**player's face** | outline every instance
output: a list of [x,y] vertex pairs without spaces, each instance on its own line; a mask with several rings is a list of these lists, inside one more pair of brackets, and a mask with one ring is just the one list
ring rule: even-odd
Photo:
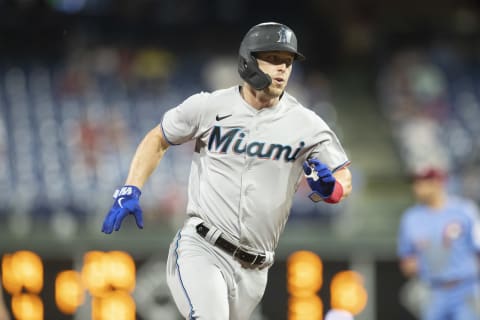
[[271,77],[272,81],[269,87],[265,88],[263,91],[272,97],[279,97],[284,91],[291,73],[292,68],[292,64],[294,60],[294,54],[289,52],[277,51],[272,51],[270,52],[260,52],[256,54],[258,65],[260,69]]
[[436,179],[420,179],[413,182],[413,192],[418,201],[422,203],[427,203],[427,204],[439,194],[443,191],[443,182]]

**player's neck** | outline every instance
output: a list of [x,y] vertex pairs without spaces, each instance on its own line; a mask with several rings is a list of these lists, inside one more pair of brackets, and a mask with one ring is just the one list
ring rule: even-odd
[[240,87],[240,93],[244,100],[250,105],[254,108],[258,110],[275,106],[279,101],[279,97],[273,97],[269,95],[262,91],[255,90],[255,89],[248,85],[244,85]]
[[430,199],[429,200],[427,205],[432,208],[435,209],[440,209],[444,207],[446,203],[447,199],[446,194],[444,193],[438,193],[440,194],[436,194]]

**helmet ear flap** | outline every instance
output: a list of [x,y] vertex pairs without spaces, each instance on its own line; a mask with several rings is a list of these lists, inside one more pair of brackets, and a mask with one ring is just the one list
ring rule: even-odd
[[267,74],[261,71],[255,58],[250,54],[245,57],[241,54],[239,58],[238,69],[239,73],[243,80],[244,80],[257,90],[262,90],[269,86],[272,81],[271,77]]

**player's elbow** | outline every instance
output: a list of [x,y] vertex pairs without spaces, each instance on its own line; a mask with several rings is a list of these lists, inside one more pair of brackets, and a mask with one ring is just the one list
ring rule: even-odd
[[149,131],[147,134],[145,138],[145,140],[151,141],[150,142],[154,148],[155,151],[158,155],[163,156],[163,153],[168,149],[169,145],[169,144],[164,136],[160,126],[157,126]]
[[349,196],[351,194],[352,190],[352,184],[350,179],[349,181],[343,182],[339,182],[342,184],[343,190],[343,198],[345,198]]
[[352,190],[352,178],[350,170],[347,168],[343,168],[334,174],[334,175],[336,179],[341,185],[343,190],[343,194],[342,199],[346,198],[347,197],[351,194]]

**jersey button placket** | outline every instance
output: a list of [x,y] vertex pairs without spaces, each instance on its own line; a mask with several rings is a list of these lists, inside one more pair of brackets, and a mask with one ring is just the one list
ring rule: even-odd
[[246,199],[244,198],[250,197],[255,188],[254,183],[255,179],[253,171],[255,166],[255,161],[259,160],[254,156],[249,156],[247,151],[248,149],[248,145],[258,140],[259,132],[259,127],[258,122],[263,113],[259,112],[252,117],[250,124],[243,131],[248,134],[246,142],[247,149],[245,153],[245,160],[244,167],[242,172],[242,176],[241,197],[239,212],[239,222],[242,230],[243,225],[244,225],[251,213],[245,211],[247,210],[245,205]]
[[[240,238],[242,238],[244,222],[244,218],[243,213],[245,209],[245,199],[248,195],[249,191],[248,190],[248,185],[246,182],[246,173],[248,172],[252,159],[248,156],[246,150],[243,156],[244,156],[244,160],[243,169],[241,175],[240,196],[238,216],[239,230],[240,234]],[[245,146],[248,147],[248,145],[251,141],[251,133],[252,129],[251,125],[247,125],[243,130],[245,137]]]

